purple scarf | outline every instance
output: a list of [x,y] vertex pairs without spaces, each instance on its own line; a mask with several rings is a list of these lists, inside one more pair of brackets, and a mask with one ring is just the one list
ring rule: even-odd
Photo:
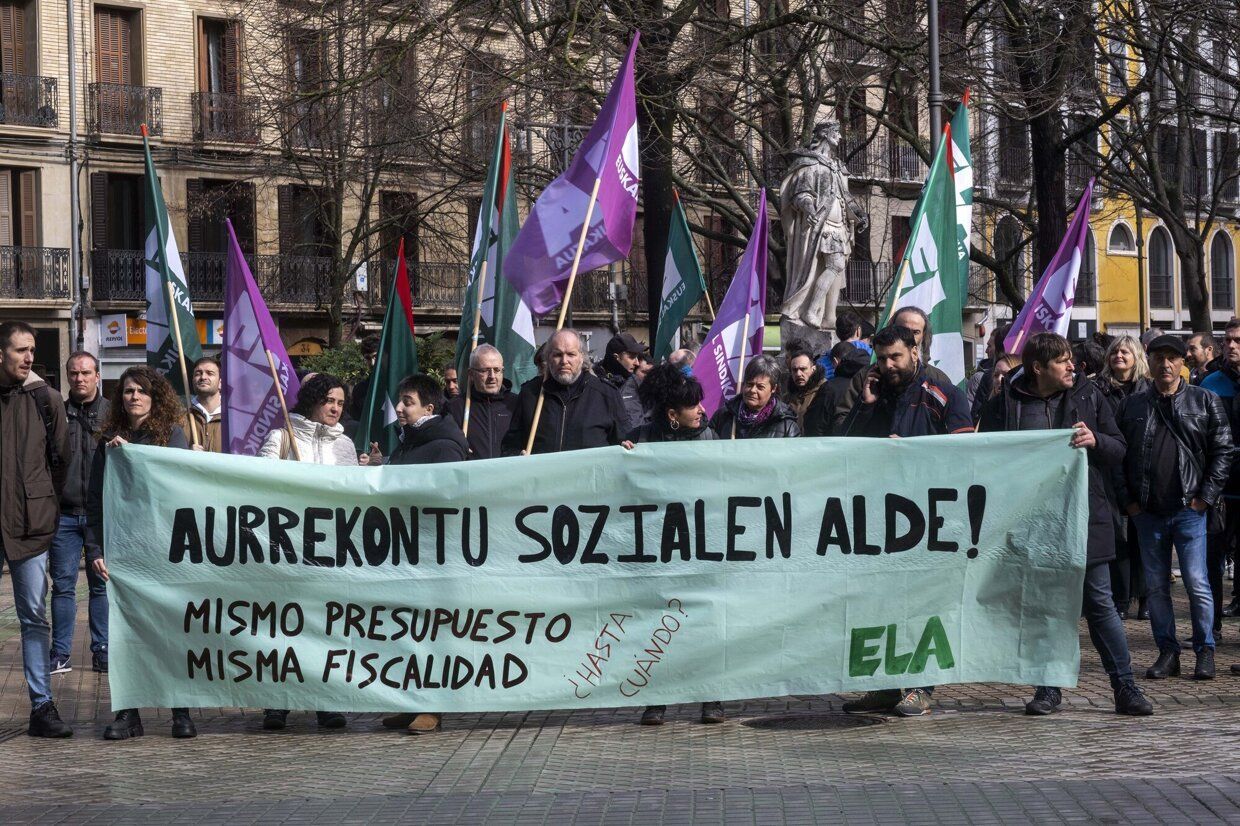
[[768,419],[774,411],[776,403],[776,397],[773,393],[767,404],[755,412],[750,412],[743,400],[738,406],[737,419],[740,426],[747,431],[760,425]]

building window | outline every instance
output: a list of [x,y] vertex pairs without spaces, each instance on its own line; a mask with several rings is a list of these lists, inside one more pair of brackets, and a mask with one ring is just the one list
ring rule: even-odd
[[1131,253],[1135,251],[1135,244],[1132,232],[1126,225],[1121,223],[1114,226],[1111,231],[1108,242],[1108,252],[1119,253]]
[[1226,233],[1221,231],[1215,234],[1210,250],[1211,282],[1211,302],[1213,310],[1230,312],[1234,311],[1234,261],[1231,241]]
[[245,254],[255,253],[255,188],[252,182],[196,178],[187,180],[187,252],[198,253],[224,254],[228,252],[229,244],[225,218],[231,220],[239,245]]
[[[12,0],[3,0],[0,4],[0,70],[7,75],[30,75],[36,73],[38,63],[37,58],[36,15],[32,2],[16,2]],[[8,91],[9,82],[6,78],[4,91]]]
[[1172,308],[1172,293],[1174,277],[1174,263],[1171,242],[1166,229],[1157,226],[1151,234],[1149,249],[1149,284],[1150,304],[1151,308],[1168,309]]
[[37,171],[4,168],[0,168],[0,246],[38,247],[40,224],[38,213],[38,190]]
[[335,248],[334,233],[326,217],[335,211],[330,194],[326,189],[292,185],[281,185],[277,191],[279,215],[279,245],[281,255],[331,257]]
[[126,250],[144,250],[144,195],[143,186],[144,176],[106,172],[97,172],[90,175],[91,199],[91,216],[93,247],[97,249]]
[[132,10],[102,7],[95,7],[96,78],[99,83],[127,86],[140,85],[141,75],[141,63],[140,59],[138,13]]
[[1078,279],[1074,300],[1074,305],[1085,306],[1091,306],[1097,303],[1097,273],[1095,249],[1092,232],[1087,231],[1085,248]]

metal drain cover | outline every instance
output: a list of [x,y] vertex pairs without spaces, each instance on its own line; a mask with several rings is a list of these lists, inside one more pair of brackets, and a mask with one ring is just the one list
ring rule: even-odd
[[804,713],[765,717],[745,721],[743,725],[751,728],[781,730],[836,730],[865,727],[885,723],[886,719],[880,716],[864,714],[858,715],[839,713]]

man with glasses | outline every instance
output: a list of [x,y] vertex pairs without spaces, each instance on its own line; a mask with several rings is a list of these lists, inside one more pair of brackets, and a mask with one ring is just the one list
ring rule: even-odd
[[[447,402],[447,412],[465,433],[469,447],[468,460],[500,457],[504,436],[508,432],[517,403],[517,396],[504,386],[504,361],[501,353],[492,345],[482,344],[477,347],[471,355],[468,373],[468,393],[459,394]],[[466,423],[467,400],[469,413],[468,427]]]

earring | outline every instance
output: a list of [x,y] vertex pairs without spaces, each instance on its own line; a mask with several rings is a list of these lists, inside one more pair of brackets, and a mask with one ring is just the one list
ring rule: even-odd
[[672,419],[669,424],[669,428],[673,431],[677,431],[680,427],[680,422],[676,419]]

